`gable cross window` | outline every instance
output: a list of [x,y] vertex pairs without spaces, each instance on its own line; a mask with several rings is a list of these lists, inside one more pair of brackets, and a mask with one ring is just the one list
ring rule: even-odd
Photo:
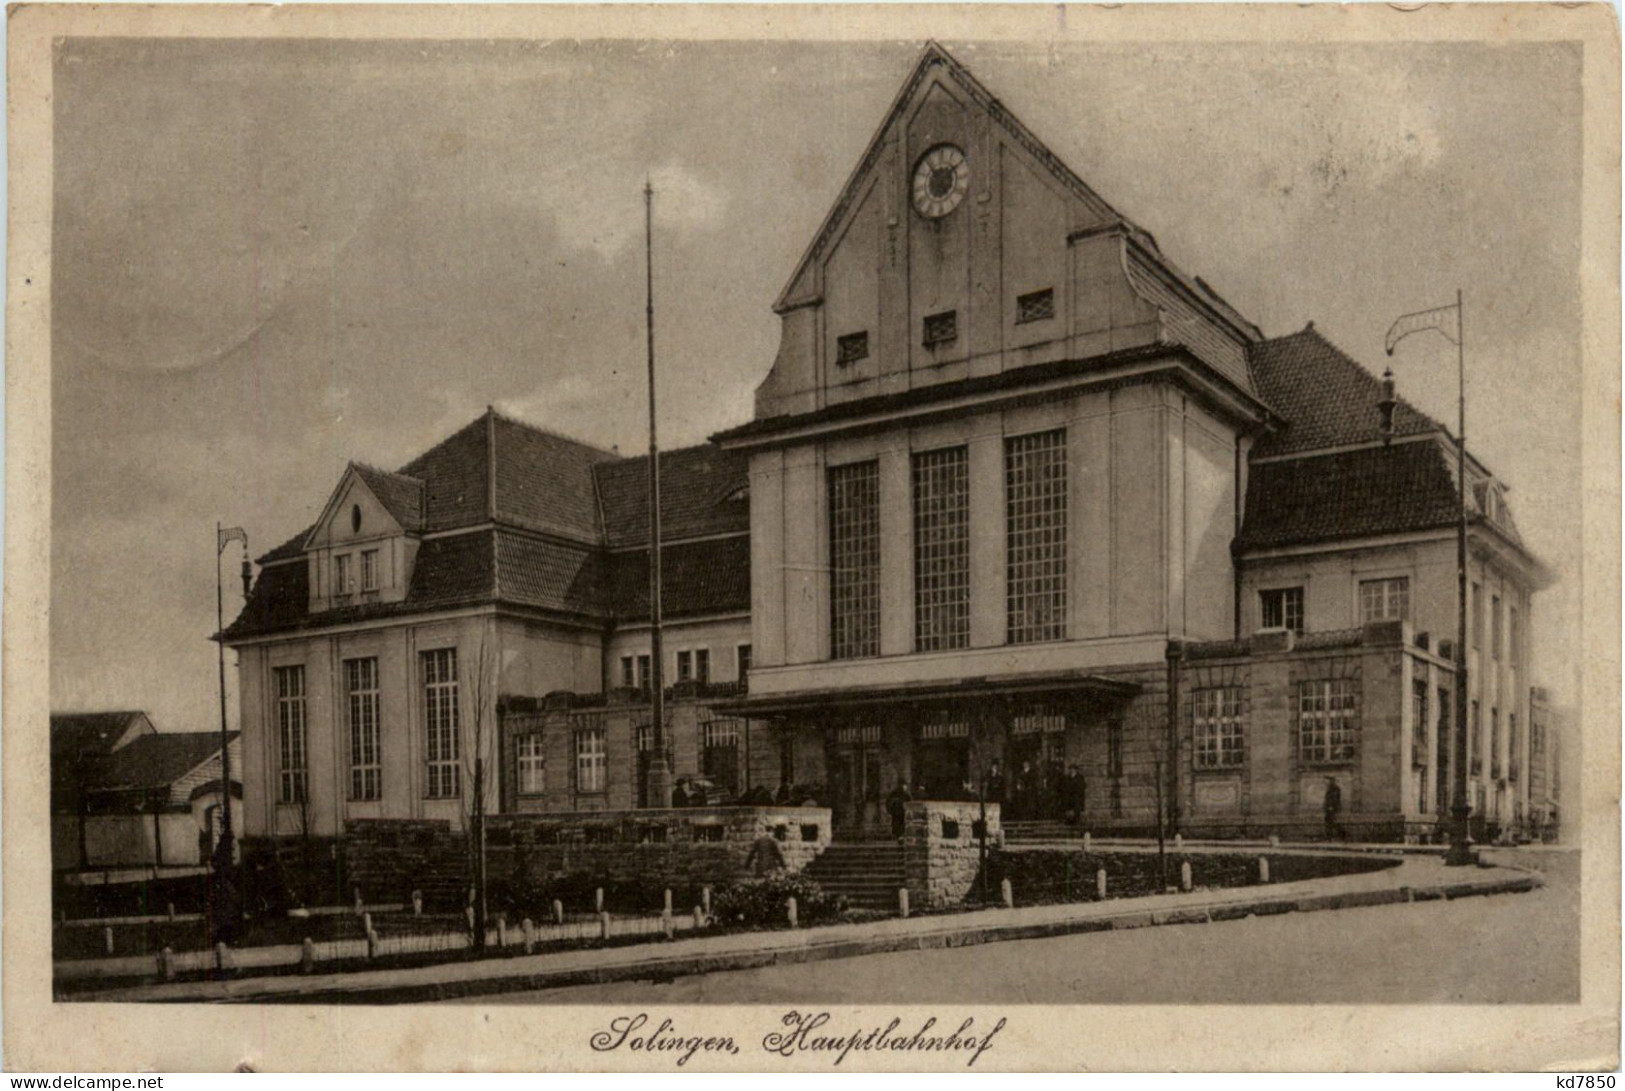
[[1301,634],[1304,629],[1304,592],[1301,586],[1260,591],[1262,627],[1269,629],[1284,629]]
[[1209,769],[1238,766],[1244,763],[1245,718],[1243,711],[1242,686],[1224,686],[1193,690],[1191,695],[1196,767]]
[[379,583],[378,564],[379,550],[374,549],[361,551],[361,585],[364,592],[378,591]]
[[542,733],[534,733],[519,736],[517,740],[517,758],[519,785],[519,791],[524,794],[534,795],[543,793],[545,789],[545,776],[546,764]]
[[1390,620],[1407,620],[1409,616],[1409,577],[1391,577],[1371,580],[1362,580],[1359,585],[1361,624],[1377,621]]

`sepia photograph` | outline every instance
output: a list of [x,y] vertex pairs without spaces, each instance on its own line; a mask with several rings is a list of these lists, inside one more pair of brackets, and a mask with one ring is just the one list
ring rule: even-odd
[[[1149,1004],[1217,1020],[1349,1005],[1451,1022],[1490,1011],[1604,1004],[1618,1042],[1618,634],[1591,625],[1618,612],[1618,39],[1607,9],[1521,11],[1535,32],[1490,34],[1479,12],[1404,26],[1280,10],[1254,35],[1218,4],[1213,34],[1135,31],[1143,12],[921,10],[887,23],[873,7],[767,30],[760,10],[532,11],[511,25],[459,29],[460,8],[332,14],[205,9],[179,33],[119,12],[58,27],[52,7],[13,10],[12,102],[41,135],[34,190],[13,181],[13,232],[28,201],[39,265],[13,234],[8,380],[32,385],[8,401],[10,492],[7,554],[6,999],[49,1021],[165,1003],[244,1006],[445,1004],[442,1035],[476,1009],[574,1021],[561,1057],[469,1053],[460,1068],[816,1064],[1047,1068],[1089,1063],[1043,1052],[1042,1011],[1116,1019]],[[1415,1042],[1388,1064],[1471,1068],[1472,1055]],[[1514,1056],[1618,1065],[1555,1037]],[[122,1066],[187,1067],[185,1046],[145,1045]],[[346,1066],[313,1044],[271,1067]],[[20,68],[19,15],[31,16],[38,63]],[[1601,213],[1604,262],[1586,260],[1587,223]],[[746,1048],[711,1051],[705,1017]],[[412,1050],[356,1064],[419,1068]],[[1605,915],[1588,933],[1582,877]],[[1613,447],[1587,447],[1599,408]],[[1177,1068],[1170,1051],[1119,1066]],[[1587,964],[1613,993],[1583,995]]]

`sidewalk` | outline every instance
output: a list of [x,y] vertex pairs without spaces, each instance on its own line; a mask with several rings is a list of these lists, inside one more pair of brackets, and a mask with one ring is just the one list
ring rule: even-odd
[[1542,884],[1540,874],[1508,867],[1448,868],[1431,855],[1407,855],[1394,867],[1373,872],[1297,882],[1097,902],[981,910],[803,929],[715,935],[603,950],[582,950],[401,969],[215,981],[177,982],[73,995],[64,999],[92,1001],[383,1003],[417,1002],[633,979],[666,979],[687,975],[907,950],[943,948],[1092,931],[1238,919],[1246,916],[1334,909],[1530,890]]

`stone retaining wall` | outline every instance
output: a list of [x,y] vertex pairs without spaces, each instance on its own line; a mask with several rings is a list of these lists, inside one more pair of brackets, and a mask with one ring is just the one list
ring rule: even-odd
[[[983,806],[977,802],[919,800],[906,803],[903,838],[905,881],[912,902],[923,908],[940,908],[962,902],[977,879],[983,859],[983,847],[978,835]],[[987,835],[986,847],[990,852],[1002,844],[999,803],[986,804]]]

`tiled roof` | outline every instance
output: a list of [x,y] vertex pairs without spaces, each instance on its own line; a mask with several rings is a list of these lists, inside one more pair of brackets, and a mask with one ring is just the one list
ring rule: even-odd
[[593,474],[594,466],[616,457],[606,451],[496,415],[494,430],[497,520],[533,529],[547,531],[596,542],[601,537]]
[[302,556],[304,552],[304,545],[310,534],[315,528],[314,524],[298,534],[257,558],[257,563],[263,565],[288,560]]
[[[665,618],[749,611],[751,603],[750,582],[750,539],[746,534],[724,538],[662,546],[662,605]],[[611,600],[618,621],[632,621],[649,619],[649,576],[648,551],[614,554],[611,564]]]
[[391,515],[404,530],[415,532],[421,529],[423,518],[423,504],[424,488],[422,480],[382,470],[360,463],[351,463],[352,467]]
[[1454,526],[1460,514],[1454,477],[1440,445],[1427,439],[1256,464],[1250,468],[1243,527],[1236,546],[1241,551]]
[[507,531],[498,531],[496,541],[498,588],[497,597],[503,602],[601,618],[606,615],[604,570],[606,563],[604,552],[597,547],[573,545]]
[[[748,484],[748,456],[707,444],[660,453],[662,542],[694,537],[749,531],[749,504],[744,492]],[[608,546],[615,548],[647,544],[649,502],[648,455],[601,463],[594,468],[604,514],[604,533]]]
[[[220,752],[220,735],[216,732],[187,732],[144,735],[112,754],[98,772],[95,782],[87,786],[94,790],[132,790],[166,788]],[[227,738],[236,739],[235,731]]]
[[488,421],[485,415],[478,418],[400,469],[399,474],[424,481],[426,489],[426,508],[423,526],[424,531],[442,530],[489,521],[489,500]]
[[[1261,438],[1252,451],[1255,458],[1380,441],[1381,419],[1377,403],[1382,396],[1380,380],[1310,326],[1297,333],[1251,345],[1250,360],[1258,396],[1284,419],[1279,431]],[[1400,399],[1394,413],[1394,435],[1398,437],[1443,430],[1441,425]]]
[[56,713],[50,716],[50,734],[52,759],[84,753],[106,753],[138,718],[144,718],[145,714],[138,710]]

